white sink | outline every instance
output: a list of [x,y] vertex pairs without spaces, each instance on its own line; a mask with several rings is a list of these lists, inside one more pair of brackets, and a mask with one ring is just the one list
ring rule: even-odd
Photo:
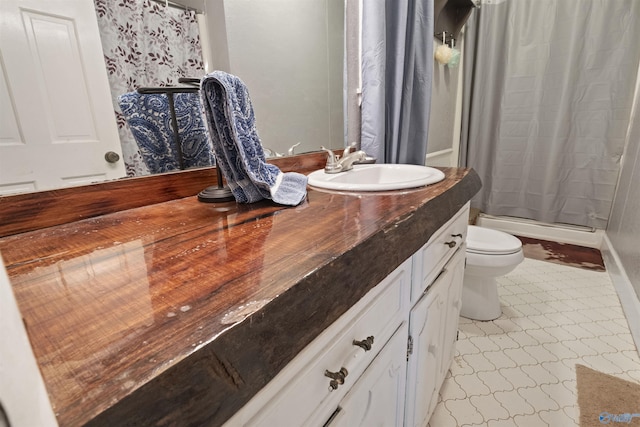
[[335,174],[326,174],[324,169],[315,171],[308,175],[308,184],[313,187],[332,190],[353,191],[383,191],[413,188],[436,183],[444,179],[444,173],[437,169],[425,166],[402,164],[363,164],[354,166],[352,170]]

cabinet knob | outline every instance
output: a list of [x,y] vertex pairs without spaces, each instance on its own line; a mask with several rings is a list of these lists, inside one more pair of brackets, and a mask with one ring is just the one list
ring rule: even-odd
[[446,244],[449,248],[451,248],[455,247],[457,243],[454,241],[449,241],[444,243]]
[[457,234],[452,234],[451,237],[456,238],[461,238],[462,240],[463,236],[463,235],[459,233]]
[[374,338],[373,336],[369,336],[364,340],[359,341],[355,340],[353,340],[352,344],[360,347],[366,351],[367,351],[371,350],[373,342],[374,342]]

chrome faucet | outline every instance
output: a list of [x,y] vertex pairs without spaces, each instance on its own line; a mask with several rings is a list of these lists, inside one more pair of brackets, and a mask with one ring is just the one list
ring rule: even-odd
[[346,147],[341,157],[335,155],[333,151],[322,146],[321,149],[327,152],[328,154],[327,162],[325,168],[325,173],[332,174],[347,171],[352,169],[354,163],[364,161],[367,157],[365,152],[361,150],[350,152],[351,147]]

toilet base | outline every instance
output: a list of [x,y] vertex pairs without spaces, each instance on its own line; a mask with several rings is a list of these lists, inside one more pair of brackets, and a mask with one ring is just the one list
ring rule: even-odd
[[468,275],[465,271],[462,298],[461,316],[471,319],[485,321],[493,320],[501,316],[502,312],[497,289],[497,282],[495,277],[484,277]]

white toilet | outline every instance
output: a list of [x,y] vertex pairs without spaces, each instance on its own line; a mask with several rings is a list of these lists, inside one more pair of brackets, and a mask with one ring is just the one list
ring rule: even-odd
[[467,236],[466,263],[463,286],[461,316],[476,320],[492,320],[501,316],[501,308],[498,295],[496,278],[510,272],[524,260],[521,240],[507,233],[477,226],[469,226]]

